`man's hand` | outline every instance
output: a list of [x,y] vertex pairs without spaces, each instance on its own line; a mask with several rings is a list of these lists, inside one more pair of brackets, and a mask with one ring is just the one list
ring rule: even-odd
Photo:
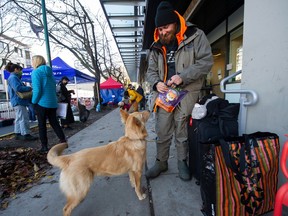
[[158,82],[156,86],[158,92],[163,93],[169,90],[168,89],[168,88],[164,82]]
[[183,82],[182,78],[178,75],[174,75],[167,81],[167,85],[172,87],[174,88],[179,85]]

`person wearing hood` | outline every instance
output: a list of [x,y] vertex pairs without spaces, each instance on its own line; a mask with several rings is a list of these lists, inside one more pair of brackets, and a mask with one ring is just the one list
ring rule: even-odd
[[131,106],[130,107],[129,112],[134,112],[138,111],[138,105],[141,100],[142,100],[143,96],[138,93],[135,89],[135,88],[132,84],[128,84],[128,88],[127,89],[129,96]]
[[46,123],[46,119],[48,118],[50,124],[54,131],[58,137],[60,143],[67,142],[63,131],[57,119],[56,112],[58,105],[56,93],[56,83],[51,67],[46,65],[46,61],[44,57],[40,55],[36,55],[32,57],[32,66],[34,69],[31,75],[33,88],[32,103],[35,109],[38,121],[39,132],[39,136],[41,141],[42,148],[40,150],[41,153],[47,153],[49,149],[48,148],[47,130]]
[[[213,64],[213,58],[210,45],[204,32],[191,23],[185,22],[184,18],[176,11],[175,11],[170,3],[162,0],[157,9],[155,20],[154,42],[151,46],[149,54],[148,67],[146,75],[146,81],[148,81],[153,91],[152,96],[153,111],[156,113],[156,127],[157,139],[156,141],[157,149],[155,165],[146,172],[146,178],[154,178],[168,170],[168,161],[170,148],[173,135],[177,153],[179,177],[185,181],[192,179],[186,162],[188,154],[188,133],[187,129],[188,121],[188,117],[191,113],[194,105],[198,99],[203,83]],[[168,91],[168,87],[178,87],[188,92],[172,112],[168,112],[155,104],[156,99],[159,93],[164,93]]]
[[22,74],[22,68],[20,65],[14,64],[10,62],[5,66],[5,70],[9,71],[10,73],[8,80],[8,93],[10,98],[10,102],[12,106],[15,110],[15,118],[14,127],[15,139],[18,140],[25,140],[30,141],[35,140],[38,138],[31,135],[30,132],[29,118],[27,108],[30,102],[30,99],[22,99],[15,93],[18,92],[28,92],[32,90],[31,87],[25,86],[21,80]]
[[74,123],[74,118],[73,113],[71,107],[71,94],[75,94],[74,90],[68,90],[66,86],[70,80],[69,79],[67,76],[63,76],[57,85],[56,90],[58,101],[59,102],[66,103],[68,104],[67,109],[66,118],[64,119],[61,118],[61,125],[64,130],[71,130],[74,128],[70,127],[71,122],[72,123]]

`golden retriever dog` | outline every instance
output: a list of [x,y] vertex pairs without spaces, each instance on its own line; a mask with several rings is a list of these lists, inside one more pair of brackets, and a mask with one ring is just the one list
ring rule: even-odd
[[68,147],[68,143],[60,143],[51,148],[47,155],[47,159],[50,164],[61,169],[59,184],[61,190],[65,195],[67,199],[67,203],[63,209],[63,215],[67,216],[71,215],[72,210],[85,198],[93,181],[94,176],[110,176],[128,173],[132,187],[135,187],[135,191],[140,201],[141,200],[146,198],[146,194],[141,191],[141,179],[142,171],[146,157],[146,145],[147,143],[145,139],[148,135],[146,129],[145,124],[148,119],[150,114],[148,111],[136,112],[130,114],[125,111],[120,109],[120,113],[121,119],[125,126],[125,135],[121,137],[117,140],[106,145],[98,147],[84,149],[69,155],[61,155],[64,149]]

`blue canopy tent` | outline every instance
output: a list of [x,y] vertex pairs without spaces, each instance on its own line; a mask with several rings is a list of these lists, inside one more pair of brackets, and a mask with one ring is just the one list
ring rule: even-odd
[[[97,82],[96,78],[90,76],[78,70],[73,68],[70,66],[59,57],[57,57],[52,60],[52,70],[57,83],[60,81],[63,76],[67,76],[72,84],[73,80],[74,81],[76,90],[77,100],[78,98],[77,84],[82,83],[93,82]],[[32,66],[29,68],[23,68],[22,72],[23,72],[22,76],[21,81],[31,83],[31,74],[33,70]],[[7,80],[10,74],[9,72],[4,70],[4,79],[6,79]],[[8,94],[7,96],[7,101],[8,99]]]
[[[57,82],[59,82],[63,76],[67,76],[70,80],[71,82],[75,81],[75,84],[81,83],[92,82],[96,82],[96,79],[78,70],[73,68],[70,66],[59,57],[57,57],[52,60],[52,70],[55,78]],[[33,70],[32,66],[29,68],[25,68],[21,71],[23,72],[21,81],[25,82],[31,82],[31,74]],[[4,71],[4,78],[7,80],[9,76],[10,72]]]

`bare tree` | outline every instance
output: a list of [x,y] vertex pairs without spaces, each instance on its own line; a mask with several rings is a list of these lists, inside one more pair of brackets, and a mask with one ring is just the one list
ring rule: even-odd
[[[7,33],[14,28],[17,22],[18,18],[15,19],[15,18],[10,15],[9,16],[10,12],[13,8],[10,0],[0,0],[0,42],[1,40],[0,49],[0,56],[3,58],[0,62],[0,70],[6,63],[3,59],[9,59],[9,58],[13,53],[14,49],[10,49],[11,45],[11,44],[16,41],[14,40],[5,34]],[[16,43],[12,45],[16,47],[19,43],[17,40]]]
[[[109,45],[109,41],[106,35],[106,29],[105,25],[99,27],[99,23],[104,23],[107,21],[95,16],[82,4],[80,0],[59,0],[57,1],[50,1],[46,6],[46,11],[49,35],[50,42],[54,44],[59,49],[67,49],[74,55],[80,64],[93,74],[98,81],[102,77],[106,78],[111,75],[115,77],[118,81],[123,82],[122,76],[118,66],[111,60],[116,58]],[[39,26],[43,25],[41,17],[41,1],[37,0],[11,0],[15,6],[15,10],[22,14],[22,23],[26,23],[27,27],[32,18]],[[28,38],[32,35],[26,37],[25,32],[18,32],[23,37]],[[95,83],[95,89],[99,89],[99,82]],[[99,93],[95,90],[96,95]]]
[[10,14],[10,10],[12,9],[11,1],[9,0],[0,0],[0,36],[6,32],[10,30],[15,26],[15,22],[17,22],[17,20],[13,20],[9,14]]
[[100,43],[98,43],[99,55],[99,65],[101,69],[102,67],[103,73],[103,77],[107,78],[111,76],[112,76],[118,81],[124,84],[125,80],[125,77],[121,69],[117,63],[117,55],[118,53],[113,52],[113,48],[112,50],[110,46],[112,40],[110,36],[110,39],[106,33],[109,26],[107,22],[102,22],[102,18],[97,16],[96,19],[100,28],[102,32],[99,36],[99,39]]

